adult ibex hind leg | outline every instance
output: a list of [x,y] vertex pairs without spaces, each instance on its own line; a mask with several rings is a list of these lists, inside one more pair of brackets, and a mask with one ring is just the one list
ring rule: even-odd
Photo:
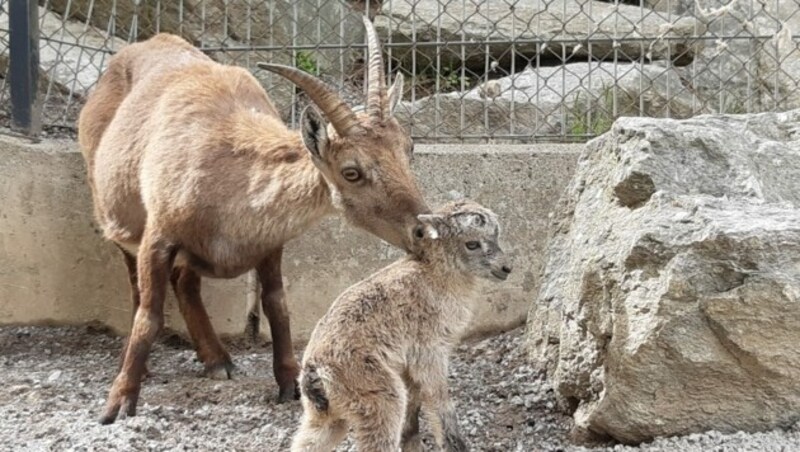
[[103,424],[113,423],[121,412],[122,417],[135,415],[143,375],[146,363],[152,344],[163,326],[164,320],[163,306],[171,268],[174,260],[176,249],[172,244],[164,240],[152,231],[146,231],[139,249],[137,260],[137,270],[140,304],[135,315],[132,329],[121,368],[111,387],[104,413],[99,420]]
[[264,312],[268,319],[270,327],[273,346],[273,368],[276,381],[279,387],[279,403],[300,398],[297,381],[299,373],[299,366],[295,357],[293,348],[290,325],[290,318],[283,286],[281,268],[282,248],[278,248],[262,261],[257,270],[262,289],[261,301]]
[[188,267],[178,266],[172,269],[171,283],[179,304],[179,308],[184,320],[200,360],[204,365],[206,375],[215,378],[231,378],[234,368],[230,356],[223,346],[213,328],[202,302],[201,293],[201,278],[197,273]]
[[[140,304],[140,295],[138,285],[137,258],[122,246],[118,244],[117,245],[123,256],[129,278],[131,303],[131,328],[136,315],[136,314]],[[127,349],[130,335],[124,339],[124,341],[118,367],[118,371],[120,370],[123,364]],[[147,377],[150,373],[145,365],[143,377]]]

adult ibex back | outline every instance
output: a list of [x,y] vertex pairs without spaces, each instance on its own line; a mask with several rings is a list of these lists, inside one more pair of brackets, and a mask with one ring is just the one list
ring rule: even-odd
[[83,109],[79,121],[79,139],[87,164],[96,218],[106,238],[120,246],[130,275],[134,313],[132,330],[123,351],[120,371],[113,383],[101,423],[111,423],[119,416],[134,415],[149,350],[163,323],[163,305],[168,282],[173,285],[186,326],[207,372],[230,374],[232,363],[211,325],[200,296],[200,276],[231,278],[255,268],[262,286],[261,304],[270,324],[274,351],[274,371],[282,401],[295,397],[298,366],[294,356],[281,275],[281,260],[283,245],[338,208],[350,222],[399,247],[411,251],[413,234],[422,232],[416,216],[428,211],[409,166],[413,142],[391,113],[402,93],[402,78],[398,76],[390,90],[386,88],[380,48],[373,25],[365,18],[368,41],[367,97],[364,111],[354,111],[330,88],[317,79],[294,68],[270,64],[258,65],[286,78],[305,91],[330,124],[312,107],[302,112],[300,133],[288,129],[260,84],[247,70],[214,62],[181,38],[165,33],[122,49],[112,60]]

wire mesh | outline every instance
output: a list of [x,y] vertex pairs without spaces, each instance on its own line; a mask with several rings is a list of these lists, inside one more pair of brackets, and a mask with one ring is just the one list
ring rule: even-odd
[[[80,107],[111,56],[118,48],[161,32],[178,33],[219,62],[247,67],[262,83],[288,122],[294,125],[306,98],[287,82],[254,66],[260,60],[294,65],[335,85],[349,102],[359,105],[363,98],[364,33],[360,17],[366,13],[372,18],[383,41],[387,72],[392,76],[401,72],[410,80],[396,116],[407,125],[415,139],[423,142],[582,141],[607,131],[616,118],[625,115],[683,118],[705,113],[740,113],[785,110],[800,107],[800,53],[796,32],[800,30],[800,0],[238,0],[40,0],[41,91],[45,125],[74,129]],[[0,115],[8,116],[8,0],[0,0]]]
[[5,124],[10,122],[10,113],[11,109],[10,102],[10,95],[8,81],[8,60],[10,44],[9,39],[9,32],[8,7],[7,0],[0,0],[0,121]]

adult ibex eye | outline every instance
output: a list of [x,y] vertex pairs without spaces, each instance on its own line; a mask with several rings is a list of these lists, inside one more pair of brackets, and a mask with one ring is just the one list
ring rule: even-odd
[[362,178],[362,174],[358,169],[354,168],[347,168],[342,170],[341,174],[346,180],[350,182],[354,182],[358,181]]
[[475,250],[479,248],[480,247],[480,243],[477,241],[467,241],[465,245],[467,249],[471,250]]

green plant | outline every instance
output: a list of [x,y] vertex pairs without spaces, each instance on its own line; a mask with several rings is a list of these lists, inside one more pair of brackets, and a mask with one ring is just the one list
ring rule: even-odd
[[748,108],[744,101],[729,96],[725,98],[720,109],[720,113],[727,114],[739,114],[748,113]]
[[315,75],[319,75],[319,68],[315,57],[313,53],[309,51],[301,51],[303,50],[297,52],[295,59],[295,66],[299,69],[308,73]]
[[573,136],[598,136],[610,130],[616,118],[614,116],[614,90],[610,87],[604,87],[599,97],[595,98],[588,96],[585,100],[581,98],[581,91],[576,94],[572,107],[568,107],[568,133]]
[[455,69],[451,66],[442,69],[440,76],[441,80],[440,85],[442,91],[447,91],[460,89],[460,82],[461,78],[459,70]]
[[417,73],[413,84],[407,84],[409,89],[414,89],[418,97],[422,97],[439,93],[444,93],[462,90],[462,80],[464,85],[464,90],[467,91],[479,83],[479,77],[466,71],[462,79],[460,66],[455,67],[454,65],[442,66],[438,72],[432,64],[423,70]]

